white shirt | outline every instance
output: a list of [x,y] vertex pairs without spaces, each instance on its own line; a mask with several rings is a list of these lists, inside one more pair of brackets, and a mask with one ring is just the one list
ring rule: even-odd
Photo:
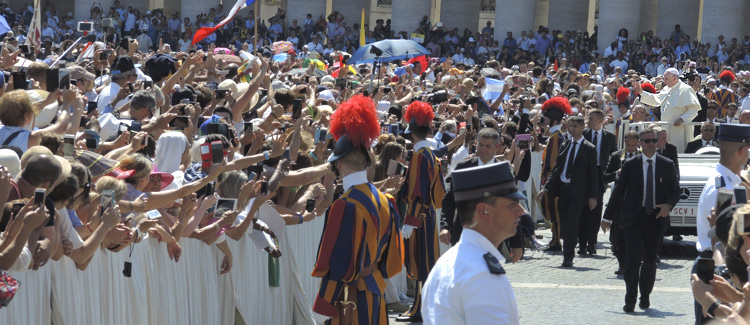
[[568,165],[568,161],[572,159],[574,161],[581,146],[583,141],[583,137],[581,137],[577,140],[575,140],[576,145],[575,146],[575,151],[573,152],[572,153],[569,149],[568,152],[567,157],[564,163],[565,164],[562,172],[560,176],[561,181],[565,183],[569,183],[572,181],[566,177],[566,174]]
[[711,212],[711,209],[715,207],[717,194],[716,187],[716,180],[720,175],[723,179],[724,189],[731,189],[741,183],[740,177],[724,166],[717,162],[715,172],[710,174],[701,194],[698,204],[698,209],[696,217],[696,225],[698,240],[695,245],[698,251],[712,250],[711,240],[708,234],[710,227],[709,221],[707,219]]
[[[121,88],[118,84],[114,82],[110,82],[110,84],[104,88],[102,90],[99,95],[97,102],[98,102],[97,107],[97,111],[101,114],[104,109],[117,95]],[[118,103],[118,107],[119,105],[122,103]]]
[[483,256],[489,252],[502,264],[505,260],[495,246],[485,237],[472,229],[464,228],[459,242],[440,257],[431,271],[424,285],[422,293],[423,302],[421,310],[424,324],[520,324],[520,318],[515,295],[506,274],[491,274]]
[[[645,199],[647,179],[647,170],[649,165],[648,160],[651,159],[652,172],[652,176],[653,184],[652,184],[654,196],[655,198],[656,189],[655,191],[656,177],[655,166],[656,158],[658,154],[654,152],[654,155],[650,158],[646,157],[645,154],[641,154],[642,156],[643,180],[644,187],[643,194],[644,192],[644,197],[641,204],[645,207],[646,203]],[[652,204],[652,206],[655,207],[655,200]]]
[[601,162],[600,161],[600,150],[602,138],[602,129],[598,130],[592,130],[592,142],[594,138],[597,138],[596,143],[592,143],[595,145],[597,154],[596,160],[597,158],[597,166],[600,166]]
[[343,178],[343,187],[345,192],[352,187],[356,186],[361,184],[368,183],[367,176],[367,171],[360,171],[348,175]]

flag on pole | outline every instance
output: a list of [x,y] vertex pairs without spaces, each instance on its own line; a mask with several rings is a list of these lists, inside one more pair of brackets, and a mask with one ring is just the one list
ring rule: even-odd
[[84,59],[89,58],[93,58],[95,50],[96,47],[95,47],[93,42],[88,42],[80,53],[77,59],[76,60],[77,63],[81,63]]
[[365,46],[366,42],[365,31],[365,10],[363,7],[362,12],[362,14],[360,28],[360,36],[359,34],[360,40],[360,47]]
[[241,10],[248,6],[253,4],[256,0],[238,0],[232,8],[226,18],[214,27],[202,27],[194,34],[192,44],[193,45],[199,42],[213,33],[217,30],[222,27],[233,19],[237,14]]
[[33,15],[28,32],[27,37],[27,43],[37,48],[41,47],[41,11],[40,0],[34,0],[34,11]]

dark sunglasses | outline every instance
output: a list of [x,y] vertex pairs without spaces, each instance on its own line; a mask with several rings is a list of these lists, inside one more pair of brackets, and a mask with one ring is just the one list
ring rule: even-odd
[[714,106],[709,106],[708,109],[718,109],[718,107]]
[[655,143],[659,140],[657,139],[644,139],[640,140],[643,141],[645,143]]

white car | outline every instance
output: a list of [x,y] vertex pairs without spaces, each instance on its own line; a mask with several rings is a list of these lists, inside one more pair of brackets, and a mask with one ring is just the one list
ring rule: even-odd
[[687,235],[696,235],[696,216],[698,208],[698,202],[703,189],[708,180],[708,176],[715,170],[715,167],[719,160],[718,152],[714,153],[709,151],[702,154],[679,154],[678,158],[680,173],[680,200],[670,213],[670,227],[667,232],[668,235],[672,234]]

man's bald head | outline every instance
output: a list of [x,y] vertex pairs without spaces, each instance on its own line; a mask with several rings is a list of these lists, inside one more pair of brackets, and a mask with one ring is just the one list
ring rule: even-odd
[[750,110],[745,110],[741,111],[739,118],[741,124],[750,124]]
[[56,181],[62,171],[62,167],[58,161],[54,156],[46,154],[39,154],[31,157],[29,160],[21,175],[22,178],[32,186],[39,186],[46,182],[52,183]]

